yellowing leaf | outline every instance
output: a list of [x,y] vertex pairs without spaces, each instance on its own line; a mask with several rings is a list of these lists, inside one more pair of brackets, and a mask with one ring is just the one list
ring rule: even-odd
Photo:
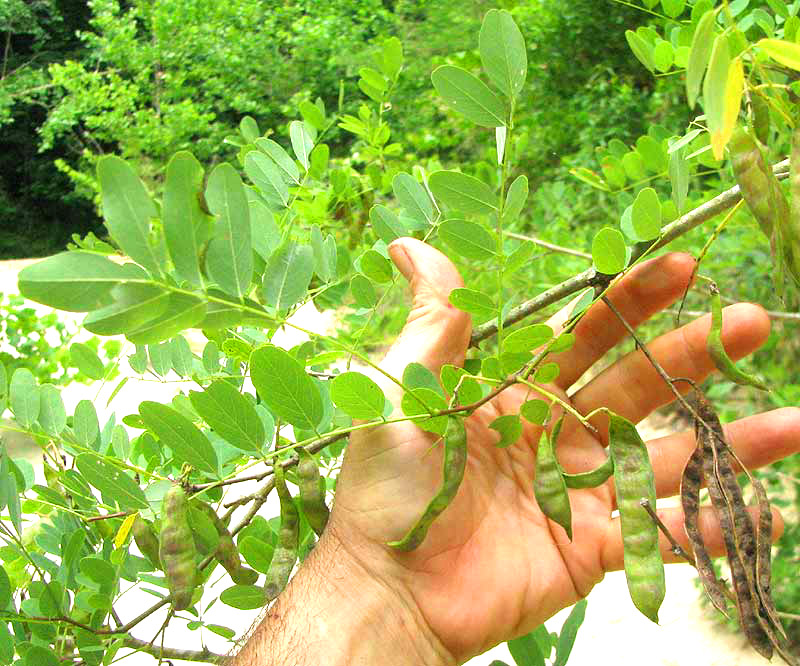
[[726,36],[722,34],[715,39],[707,72],[703,86],[703,104],[706,116],[709,133],[713,135],[722,131],[724,123],[726,88],[731,61],[729,48]]
[[715,159],[719,160],[723,158],[725,147],[730,139],[735,128],[739,113],[744,87],[744,70],[741,58],[736,58],[731,63],[728,69],[724,98],[723,120],[722,127],[718,130],[711,133],[711,139],[712,151]]
[[121,525],[114,539],[114,545],[118,550],[122,545],[126,543],[129,534],[132,528],[134,522],[138,514],[134,513],[127,516]]
[[800,44],[777,39],[764,39],[755,44],[762,49],[772,58],[778,62],[792,69],[800,71]]

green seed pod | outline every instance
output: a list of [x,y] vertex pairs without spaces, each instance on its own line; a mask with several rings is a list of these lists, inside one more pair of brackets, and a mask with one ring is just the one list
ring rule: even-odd
[[298,556],[299,542],[299,514],[285,481],[285,473],[280,463],[276,460],[274,465],[275,487],[279,497],[281,509],[280,515],[281,521],[277,544],[274,550],[269,570],[266,575],[265,590],[265,603],[269,603],[277,597],[286,586]]
[[159,554],[164,570],[174,610],[183,610],[190,607],[196,582],[196,566],[195,562],[196,548],[188,518],[188,503],[185,491],[178,485],[172,485],[163,498],[163,510]]
[[323,533],[329,517],[329,510],[325,502],[326,487],[324,478],[321,477],[317,464],[312,455],[301,447],[298,451],[299,461],[297,468],[297,472],[299,479],[299,493],[302,510],[310,526],[318,536]]
[[[558,468],[563,478],[567,488],[580,489],[594,488],[599,486],[606,482],[613,472],[614,467],[612,458],[609,455],[604,462],[595,469],[585,472],[574,474],[566,473],[559,463]],[[564,419],[564,415],[562,415],[555,424],[551,432],[550,438],[552,442],[553,451],[556,449],[559,435]]]
[[646,446],[632,423],[619,415],[609,412],[610,420],[609,435],[610,453],[614,463],[615,486],[624,552],[624,565],[629,592],[634,605],[647,617],[657,623],[658,611],[665,595],[665,578],[663,561],[659,547],[659,535],[657,526],[641,503],[643,499],[648,500],[651,507],[656,507],[656,498],[654,476]]
[[423,541],[432,523],[449,505],[455,497],[464,475],[467,457],[467,444],[466,431],[463,418],[456,415],[449,415],[444,439],[444,455],[442,471],[442,483],[438,491],[416,523],[412,526],[401,540],[389,542],[389,546],[401,551],[410,551],[418,547]]
[[540,508],[546,516],[564,528],[570,541],[572,540],[571,509],[565,481],[555,456],[551,440],[546,431],[543,431],[538,444],[535,475],[533,484],[535,497]]
[[712,323],[706,342],[706,348],[716,368],[728,379],[738,384],[751,386],[763,390],[769,390],[768,386],[759,378],[755,375],[747,373],[737,367],[727,353],[722,342],[721,334],[723,321],[720,292],[713,282],[710,286]]
[[607,481],[613,473],[614,469],[613,459],[609,456],[606,460],[593,470],[576,474],[569,474],[561,471],[567,488],[578,489],[594,488],[598,487]]
[[203,501],[197,501],[193,507],[200,511],[214,524],[218,537],[218,541],[214,554],[236,584],[251,585],[255,583],[258,577],[257,572],[243,566],[237,549],[230,533],[223,522],[210,505]]
[[741,127],[737,127],[730,140],[729,146],[734,174],[742,192],[743,197],[765,235],[772,240],[774,228],[780,225],[779,220],[788,220],[789,216],[788,204],[779,184],[772,171],[766,163],[762,150],[751,134]]
[[752,93],[750,96],[753,119],[752,125],[757,140],[766,146],[769,142],[770,116],[768,103],[758,93]]
[[158,569],[162,568],[161,562],[159,556],[159,543],[153,525],[138,514],[131,528],[135,543],[142,554]]

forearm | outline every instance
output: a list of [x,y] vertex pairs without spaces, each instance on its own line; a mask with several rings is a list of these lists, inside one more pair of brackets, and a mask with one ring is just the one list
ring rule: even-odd
[[454,662],[425,625],[410,599],[369,573],[349,556],[335,539],[326,535],[300,569],[286,590],[277,600],[239,654],[233,659],[230,666],[417,666],[454,666]]

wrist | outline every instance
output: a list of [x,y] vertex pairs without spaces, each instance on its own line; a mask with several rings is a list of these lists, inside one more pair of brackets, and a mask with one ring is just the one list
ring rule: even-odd
[[[454,666],[455,662],[428,627],[409,594],[399,584],[395,584],[380,572],[370,571],[345,546],[330,527],[284,592],[269,610],[265,618],[232,666],[303,666],[323,663],[329,666],[370,666],[377,664],[388,666]],[[386,553],[387,564],[393,559]]]

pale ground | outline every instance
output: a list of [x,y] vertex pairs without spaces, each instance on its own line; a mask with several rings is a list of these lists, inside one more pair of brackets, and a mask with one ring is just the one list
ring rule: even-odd
[[[661,624],[657,626],[639,614],[629,599],[623,573],[617,572],[608,575],[589,596],[586,619],[580,630],[569,662],[570,666],[593,666],[598,663],[614,663],[618,666],[680,666],[703,663],[707,666],[760,666],[765,662],[740,639],[714,624],[700,607],[692,570],[688,566],[674,565],[667,567],[667,596],[660,612]],[[176,392],[176,383],[138,382],[131,379],[125,386],[105,413],[106,418],[112,409],[120,416],[136,412],[140,401],[144,399],[168,401]],[[191,632],[183,627],[171,627],[164,644],[181,648],[200,649],[203,641],[214,651],[226,653],[230,644],[210,632]],[[238,611],[217,602],[204,619],[209,622],[222,624],[238,630],[250,625],[258,613]],[[79,399],[91,396],[99,408],[104,405],[116,381],[106,387],[75,385],[63,391],[69,414]],[[131,619],[154,602],[154,596],[135,590],[126,595],[127,602],[119,609],[123,620]],[[0,262],[0,292],[16,293],[16,273],[29,261]],[[166,615],[163,610],[141,623],[133,632],[135,636],[148,640],[157,633]],[[504,644],[470,661],[470,666],[487,666],[495,658],[514,664]],[[230,584],[227,575],[220,581],[216,572],[203,600],[206,604]],[[666,434],[670,427],[661,420],[645,424],[644,438]],[[136,654],[122,661],[133,666],[148,666],[156,662],[148,655]],[[305,309],[303,327],[314,328],[324,324],[313,309]],[[570,610],[566,609],[547,622],[550,631],[558,631]],[[255,488],[246,483],[235,486],[238,493],[247,494]],[[268,503],[264,510],[267,516],[275,515],[278,507]],[[288,337],[277,344],[287,346],[298,343]],[[81,316],[61,313],[73,322]]]

